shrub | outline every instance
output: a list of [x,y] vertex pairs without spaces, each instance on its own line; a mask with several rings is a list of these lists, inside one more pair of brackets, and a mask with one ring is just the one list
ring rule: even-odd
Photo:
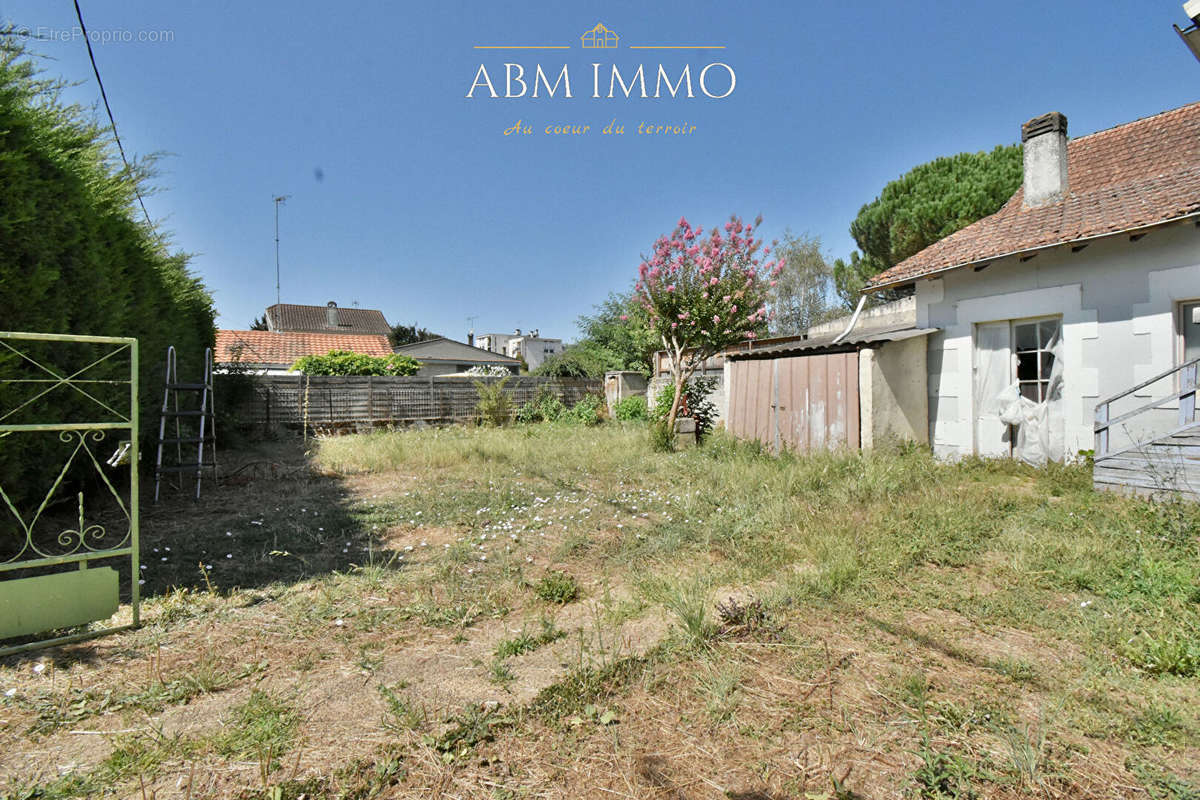
[[515,415],[516,422],[524,424],[530,424],[542,421],[539,416],[536,404],[532,400],[519,407]]
[[[696,426],[697,438],[702,439],[710,433],[716,421],[717,411],[715,404],[708,399],[708,395],[714,390],[717,382],[716,378],[697,377],[692,379],[685,385],[684,396],[687,408],[686,414],[681,410],[679,416],[694,418]],[[666,419],[674,399],[674,385],[668,384],[657,394],[654,411],[651,416],[655,421],[662,421]]]
[[476,407],[476,411],[481,424],[495,426],[504,426],[512,419],[514,403],[510,395],[503,390],[510,379],[506,377],[490,383],[478,380],[473,382],[479,398]]
[[522,406],[518,411],[516,417],[519,422],[526,423],[533,423],[545,421],[555,421],[561,418],[567,410],[565,406],[554,391],[543,385],[538,390],[534,400]]
[[567,418],[574,423],[592,426],[601,423],[606,413],[605,400],[598,395],[590,394],[585,396],[575,404],[567,414]]
[[478,377],[506,377],[512,374],[508,368],[500,365],[484,365],[480,364],[472,367],[466,371],[466,374]]
[[308,375],[341,376],[410,376],[415,374],[420,367],[420,363],[411,357],[400,354],[379,357],[348,351],[333,350],[324,355],[311,355],[303,357],[292,365],[292,369]]
[[647,402],[644,395],[632,395],[621,400],[614,406],[614,417],[618,420],[626,421],[645,420],[649,415]]

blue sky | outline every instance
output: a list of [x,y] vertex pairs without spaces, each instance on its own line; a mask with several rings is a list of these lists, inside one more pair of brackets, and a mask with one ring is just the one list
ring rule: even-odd
[[[379,307],[391,322],[415,323],[464,339],[469,315],[479,332],[539,328],[544,336],[576,337],[575,317],[632,282],[641,253],[683,215],[706,227],[735,213],[763,216],[768,237],[788,229],[820,236],[831,257],[851,251],[848,223],[888,180],[933,157],[1015,142],[1022,121],[1051,110],[1064,112],[1076,137],[1196,100],[1200,67],[1170,27],[1186,21],[1177,0],[857,3],[795,2],[453,2],[162,2],[158,0],[81,0],[121,138],[133,154],[161,153],[159,190],[145,202],[215,295],[221,327],[243,328],[275,299],[273,196],[291,195],[281,214],[282,297],[285,302]],[[67,99],[92,107],[100,100],[70,0],[0,0],[0,19],[46,37],[31,43],[47,72],[76,82]],[[733,67],[738,84],[729,98],[660,98],[591,98],[591,63],[600,62],[604,96],[612,63],[629,75],[642,63],[651,78],[661,63],[672,77],[718,60]],[[567,64],[575,97],[490,99],[484,89],[465,97],[482,63],[502,94],[505,61],[556,74]],[[600,21],[622,37],[617,50],[583,50],[578,36]],[[636,136],[638,123],[696,126],[688,136]],[[544,127],[552,124],[591,125],[583,136],[547,136]],[[569,50],[479,50],[476,45],[571,45]],[[633,50],[628,45],[720,45],[722,50]],[[534,136],[503,136],[519,119],[535,129]],[[623,137],[599,133],[612,119],[626,127]]]

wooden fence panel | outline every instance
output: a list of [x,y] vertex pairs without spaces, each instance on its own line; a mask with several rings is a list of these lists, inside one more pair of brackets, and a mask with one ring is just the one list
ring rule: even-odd
[[[252,382],[252,391],[231,393],[246,398],[238,407],[225,410],[242,424],[271,427],[308,427],[320,429],[349,429],[421,422],[434,424],[472,421],[479,396],[473,380],[460,378],[372,376],[239,376],[217,375],[215,388],[218,404],[231,380],[248,380]],[[601,379],[566,379],[520,376],[509,379],[505,389],[517,408],[533,400],[540,391],[551,390],[566,406],[572,406],[588,394],[604,394]]]

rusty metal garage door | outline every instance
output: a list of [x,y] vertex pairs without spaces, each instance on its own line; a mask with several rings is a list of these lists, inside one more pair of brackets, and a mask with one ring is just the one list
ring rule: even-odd
[[737,438],[756,439],[776,452],[786,449],[802,452],[820,449],[858,448],[860,443],[857,351],[764,359],[732,361],[728,429]]

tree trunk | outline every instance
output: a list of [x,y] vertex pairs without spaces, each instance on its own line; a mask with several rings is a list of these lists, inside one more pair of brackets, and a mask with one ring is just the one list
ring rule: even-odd
[[667,429],[672,437],[675,435],[675,426],[683,392],[684,378],[683,373],[681,368],[676,368],[673,377],[675,390],[671,407],[666,421]]

